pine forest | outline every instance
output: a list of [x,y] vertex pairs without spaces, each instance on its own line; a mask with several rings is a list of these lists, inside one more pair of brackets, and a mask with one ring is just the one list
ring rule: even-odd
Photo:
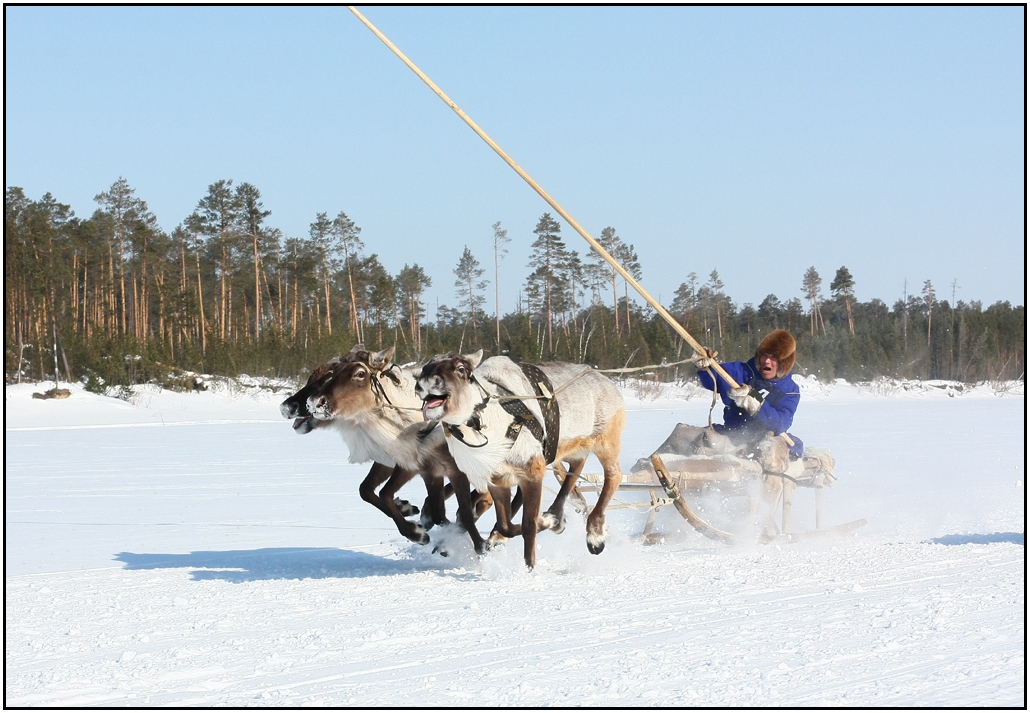
[[[345,212],[316,214],[306,236],[288,236],[268,223],[269,214],[255,185],[222,179],[210,185],[193,212],[168,233],[124,178],[96,196],[96,211],[84,220],[48,193],[35,201],[16,186],[5,190],[4,267],[5,381],[60,379],[84,382],[92,391],[153,381],[175,389],[192,373],[295,377],[360,342],[375,350],[395,345],[400,362],[416,361],[439,352],[476,350],[526,361],[566,360],[608,368],[679,362],[691,351],[600,257],[571,249],[556,219],[544,212],[531,235],[510,236],[500,222],[484,227],[483,241],[455,253],[453,274],[432,276],[416,263],[406,264],[394,275],[382,263],[375,244]],[[765,297],[759,305],[735,303],[714,269],[709,275],[687,274],[666,308],[695,338],[729,358],[747,358],[770,329],[788,328],[798,340],[798,373],[860,382],[886,376],[971,382],[1025,379],[1025,305],[955,301],[955,286],[913,282],[891,301],[854,299],[858,279],[844,266],[822,276],[815,267],[799,265],[797,294]],[[597,238],[631,275],[647,284],[635,247],[609,226]],[[425,293],[435,280],[453,284],[453,304],[427,307]],[[513,239],[532,241],[529,265],[508,265],[507,246]],[[500,280],[519,280],[518,304],[500,305]],[[673,381],[694,373],[688,366],[655,370],[652,379]]]

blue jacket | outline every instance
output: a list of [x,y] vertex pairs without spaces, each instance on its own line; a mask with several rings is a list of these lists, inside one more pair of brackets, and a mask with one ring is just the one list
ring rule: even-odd
[[[747,384],[764,396],[764,401],[754,417],[736,406],[729,395],[729,384],[717,373],[714,380],[707,370],[698,370],[698,376],[703,387],[712,390],[717,385],[724,407],[725,426],[715,428],[721,432],[734,431],[751,438],[760,438],[767,430],[777,434],[788,432],[800,400],[800,392],[790,373],[781,378],[769,380],[764,379],[759,373],[753,358],[746,362],[729,362],[721,365],[738,384]],[[790,450],[796,457],[801,457],[804,445],[795,435],[789,434],[795,445]]]

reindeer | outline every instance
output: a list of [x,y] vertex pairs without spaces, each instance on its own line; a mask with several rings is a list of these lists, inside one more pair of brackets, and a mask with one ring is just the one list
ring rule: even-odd
[[[534,567],[536,531],[564,528],[564,504],[591,452],[599,458],[604,471],[604,483],[597,502],[587,519],[587,547],[592,554],[600,554],[606,542],[605,510],[622,479],[619,457],[625,412],[622,394],[608,378],[582,365],[555,363],[518,365],[507,357],[493,357],[482,361],[482,350],[468,356],[454,353],[434,357],[423,368],[414,387],[423,400],[423,419],[440,424],[457,466],[480,493],[492,490],[498,524],[495,533],[506,537],[521,534],[524,539],[524,556],[527,567]],[[567,462],[570,470],[553,505],[541,515],[542,485],[547,465],[558,460]],[[521,488],[523,513],[521,527],[511,524],[510,502],[497,489]]]
[[[358,362],[369,365],[384,354],[375,355],[359,343],[347,355],[333,358],[313,371],[304,387],[282,402],[279,409],[284,418],[294,419],[293,428],[299,434],[306,434],[317,428],[330,426],[330,420],[315,418],[308,408],[308,399],[322,391],[336,375],[342,364],[350,362]],[[393,495],[411,478],[405,479],[393,461],[387,460],[374,462],[368,474],[359,486],[359,494],[363,499],[396,521],[398,514],[402,519],[420,513],[419,508]],[[428,497],[421,511],[423,531],[446,521],[442,503],[445,495],[438,492],[440,480],[427,482]],[[357,455],[352,450],[350,462],[360,462],[372,459],[365,452]],[[375,490],[395,476],[389,488],[385,487],[379,493]],[[407,523],[402,531],[407,536],[412,532]],[[346,431],[348,424],[342,422],[336,425]],[[418,534],[418,541],[424,543],[427,539]]]
[[[421,401],[414,395],[414,374],[391,364],[394,347],[360,359],[352,359],[337,365],[331,377],[307,399],[306,408],[315,422],[337,428],[350,448],[352,462],[373,459],[379,464],[391,464],[395,466],[378,495],[379,507],[393,519],[404,536],[422,545],[429,542],[428,528],[445,522],[444,501],[448,494],[444,478],[448,479],[458,499],[461,524],[472,533],[477,552],[483,553],[486,546],[475,527],[475,514],[489,507],[489,500],[473,504],[467,479],[456,467],[440,435],[424,434],[420,411]],[[422,476],[430,493],[421,523],[407,521],[394,498],[395,493],[419,472]],[[361,490],[363,498],[370,502],[375,490],[364,486],[374,476],[371,472]]]

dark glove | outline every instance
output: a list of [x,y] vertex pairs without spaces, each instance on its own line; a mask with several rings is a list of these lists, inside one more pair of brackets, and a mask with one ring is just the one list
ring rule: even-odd
[[756,415],[761,407],[764,397],[757,391],[745,384],[729,390],[729,396],[736,406],[747,413],[752,416]]

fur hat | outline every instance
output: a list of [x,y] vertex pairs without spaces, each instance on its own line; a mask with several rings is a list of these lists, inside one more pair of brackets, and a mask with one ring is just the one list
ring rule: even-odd
[[756,361],[761,353],[772,355],[779,361],[779,368],[776,378],[781,378],[787,375],[792,369],[795,363],[796,342],[794,338],[788,331],[781,329],[776,329],[763,339],[755,355]]

